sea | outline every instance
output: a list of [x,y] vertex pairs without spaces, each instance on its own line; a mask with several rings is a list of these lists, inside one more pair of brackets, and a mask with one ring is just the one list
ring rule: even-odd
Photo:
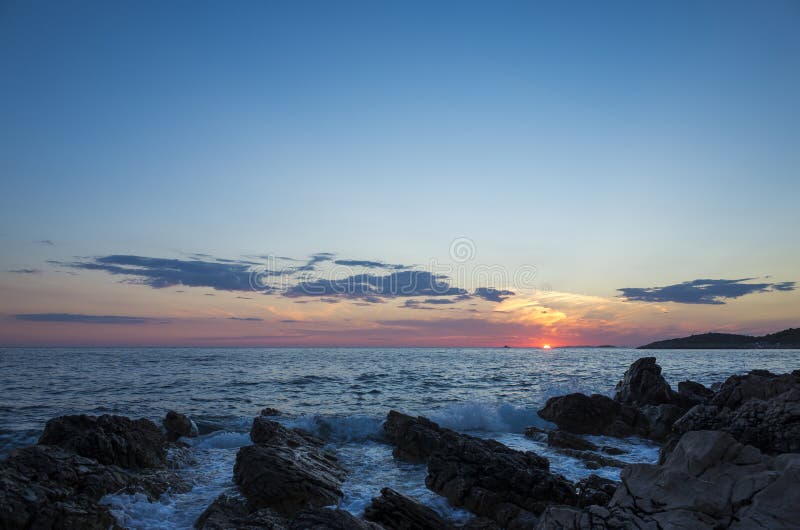
[[[450,429],[499,441],[515,449],[530,450],[550,458],[552,470],[573,481],[593,473],[618,480],[620,468],[587,469],[583,461],[556,453],[541,441],[523,436],[526,426],[550,427],[536,413],[549,397],[575,392],[611,394],[630,363],[643,356],[655,356],[668,382],[676,388],[678,382],[689,379],[708,386],[756,368],[781,373],[800,368],[800,350],[666,350],[648,351],[615,348],[507,349],[452,348],[418,349],[366,348],[361,349],[217,348],[4,348],[0,350],[0,457],[17,447],[35,443],[48,418],[66,414],[118,414],[160,422],[170,408],[189,415],[199,427],[200,437],[189,439],[194,463],[180,470],[194,486],[188,493],[166,494],[154,503],[142,495],[109,495],[103,499],[122,526],[133,529],[189,529],[200,514],[220,493],[236,491],[231,476],[238,448],[250,443],[248,434],[253,418],[265,407],[277,408],[284,414],[275,418],[287,426],[306,429],[325,440],[348,471],[339,507],[358,515],[386,485],[425,503],[453,522],[463,522],[471,516],[425,488],[426,466],[396,461],[381,436],[381,425],[390,409],[427,417]],[[657,461],[658,445],[637,438],[619,439],[590,436],[590,440],[626,451],[616,458],[632,463]]]

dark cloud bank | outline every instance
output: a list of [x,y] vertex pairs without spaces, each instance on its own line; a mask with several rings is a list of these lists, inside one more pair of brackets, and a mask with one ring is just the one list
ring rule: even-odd
[[745,278],[732,280],[720,279],[699,279],[662,287],[636,288],[624,288],[618,289],[624,299],[631,301],[654,302],[672,302],[686,304],[711,304],[716,305],[725,304],[726,300],[738,298],[749,294],[776,291],[793,291],[796,287],[795,282],[764,283],[744,283],[754,280],[754,278]]

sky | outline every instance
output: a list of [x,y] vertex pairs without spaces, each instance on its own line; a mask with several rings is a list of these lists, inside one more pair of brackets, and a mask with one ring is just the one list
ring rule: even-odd
[[0,345],[87,346],[445,346],[638,345],[652,340],[708,331],[760,334],[800,325],[798,228],[800,224],[800,5],[796,1],[744,2],[235,2],[5,2],[0,9]]

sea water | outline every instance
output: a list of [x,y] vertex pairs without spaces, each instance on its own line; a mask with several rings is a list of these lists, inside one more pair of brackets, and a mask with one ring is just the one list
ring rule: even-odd
[[[573,481],[593,473],[616,480],[619,468],[588,469],[581,460],[558,454],[541,441],[524,437],[525,426],[549,426],[535,413],[549,397],[574,392],[610,394],[628,366],[640,356],[655,355],[670,385],[689,379],[708,385],[757,368],[782,373],[800,368],[800,350],[712,350],[646,351],[627,349],[433,349],[135,348],[93,348],[68,349],[0,348],[0,454],[36,441],[47,419],[64,414],[117,414],[161,420],[169,408],[190,415],[200,427],[201,436],[191,439],[193,463],[180,470],[194,486],[187,494],[167,494],[152,504],[142,495],[110,495],[103,499],[122,526],[130,528],[191,528],[196,517],[222,492],[236,492],[231,475],[238,448],[250,443],[248,433],[253,418],[264,407],[278,408],[284,414],[276,418],[287,426],[305,428],[325,440],[349,472],[342,488],[344,496],[339,506],[358,515],[386,485],[418,499],[453,521],[465,521],[470,514],[452,507],[424,486],[426,466],[396,461],[379,433],[389,409],[430,418],[445,427],[496,440],[516,449],[534,451],[551,459],[551,469]],[[600,445],[615,445],[626,452],[614,458],[628,462],[654,462],[659,448],[646,440],[589,437]]]

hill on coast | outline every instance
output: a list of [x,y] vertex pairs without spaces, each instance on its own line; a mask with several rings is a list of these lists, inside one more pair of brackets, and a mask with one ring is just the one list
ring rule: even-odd
[[754,336],[720,333],[709,333],[694,335],[687,337],[663,340],[654,342],[638,347],[638,349],[789,349],[800,348],[800,328],[791,328],[779,332],[762,336]]

